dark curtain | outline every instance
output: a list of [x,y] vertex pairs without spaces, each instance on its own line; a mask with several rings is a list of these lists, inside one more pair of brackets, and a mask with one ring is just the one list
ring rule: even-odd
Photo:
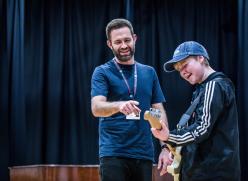
[[[154,66],[157,71],[167,102],[165,106],[169,119],[170,127],[174,128],[180,116],[186,109],[189,104],[193,87],[181,79],[177,73],[171,74],[164,73],[162,69],[163,63],[171,58],[174,50],[179,43],[188,40],[195,40],[205,45],[210,55],[210,64],[217,70],[223,71],[232,79],[237,89],[237,95],[240,114],[240,123],[242,170],[246,168],[247,135],[245,131],[247,127],[245,110],[247,110],[247,102],[245,78],[245,70],[248,66],[245,61],[247,46],[247,1],[243,0],[236,1],[230,0],[206,0],[202,1],[192,0],[151,0],[104,0],[100,1],[94,0],[87,1],[73,0],[34,0],[2,0],[0,4],[0,41],[0,88],[1,142],[1,166],[6,169],[0,169],[1,178],[8,178],[7,166],[35,164],[98,164],[98,120],[92,116],[90,109],[90,85],[91,75],[95,67],[105,62],[113,56],[106,45],[105,26],[112,18],[125,17],[132,21],[135,31],[138,36],[135,58],[139,62]],[[157,147],[156,152],[156,161],[159,150],[158,143],[154,140]],[[242,178],[247,178],[247,173],[243,172]]]
[[[180,116],[186,109],[190,102],[192,90],[192,86],[191,86],[179,77],[179,74],[175,73],[168,74],[163,71],[163,63],[171,59],[175,48],[181,43],[185,41],[194,40],[203,44],[209,52],[211,65],[214,69],[225,72],[236,84],[237,70],[236,72],[237,42],[237,19],[236,10],[237,4],[233,1],[219,1],[212,0],[202,1],[193,0],[177,1],[167,1],[159,0],[155,1],[143,0],[136,0],[134,4],[135,13],[134,18],[135,19],[134,24],[138,33],[137,56],[146,63],[153,65],[156,69],[160,78],[167,101],[166,107],[169,118],[171,118],[170,125],[174,128]],[[175,96],[175,91],[181,91],[178,95]]]
[[248,94],[247,96],[248,90],[248,80],[247,82],[248,73],[247,68],[248,70],[248,64],[247,60],[248,56],[248,7],[248,1],[246,0],[239,0],[238,3],[238,58],[236,70],[238,73],[238,84],[237,95],[239,110],[239,115],[240,137],[240,144],[241,149],[240,151],[242,167],[241,166],[242,172],[242,179],[244,180],[248,180],[248,175],[247,171],[248,165],[248,159],[247,155],[248,149],[248,133],[247,135],[248,124],[247,119],[248,121]]
[[26,100],[24,74],[26,69],[25,65],[24,52],[24,1],[15,1],[11,0],[7,2],[7,44],[8,72],[8,80],[7,93],[6,97],[8,97],[9,128],[10,132],[9,136],[10,152],[10,162],[14,164],[21,164],[25,162],[26,152],[26,141],[27,137],[26,132],[26,124],[27,126],[26,117],[26,106],[25,108]]
[[0,130],[0,178],[4,180],[8,179],[9,153],[9,144],[8,127],[9,129],[8,122],[9,117],[8,108],[8,86],[9,82],[7,74],[8,74],[7,50],[7,41],[6,43],[7,35],[7,12],[6,8],[7,6],[6,1],[2,0],[0,0],[0,125],[1,123]]
[[[42,1],[44,0],[36,1],[27,0],[25,3],[25,17],[21,23],[25,23],[24,30],[24,38],[23,45],[19,44],[13,44],[10,53],[13,57],[10,61],[11,66],[18,70],[10,70],[10,74],[18,84],[8,92],[15,91],[17,92],[9,97],[13,98],[8,102],[14,102],[17,98],[16,105],[16,111],[9,110],[15,118],[10,118],[11,126],[11,134],[19,130],[20,134],[11,138],[11,165],[36,164],[46,163],[69,164],[76,164],[97,163],[97,143],[98,136],[97,125],[98,121],[93,118],[90,109],[90,76],[95,66],[106,60],[105,34],[104,29],[105,25],[109,19],[121,16],[123,4],[119,2],[99,1]],[[23,54],[25,58],[19,60],[18,53]],[[25,151],[25,153],[20,153],[20,150]],[[15,1],[15,7],[18,1]],[[17,53],[13,50],[19,50]]]
[[169,120],[170,127],[175,128],[181,116],[190,104],[191,96],[193,87],[185,81],[176,73],[169,74],[164,72],[162,67],[164,62],[170,60],[176,47],[182,42],[192,40],[198,41],[204,45],[208,51],[210,56],[210,65],[215,69],[223,72],[229,76],[234,82],[236,86],[237,70],[236,72],[237,46],[237,20],[236,9],[237,5],[234,1],[216,0],[199,1],[195,0],[175,1],[168,1],[158,0],[154,1],[144,0],[136,0],[134,3],[134,24],[138,37],[136,58],[141,58],[142,61],[155,67],[161,82],[167,101],[165,106]]

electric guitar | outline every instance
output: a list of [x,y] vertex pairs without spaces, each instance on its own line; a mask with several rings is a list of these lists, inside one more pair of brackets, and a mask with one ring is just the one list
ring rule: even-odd
[[[179,181],[180,166],[181,160],[181,151],[182,147],[181,146],[175,147],[170,146],[172,145],[167,144],[167,146],[172,154],[173,156],[173,161],[171,165],[167,166],[167,172],[174,176],[174,181]],[[159,130],[163,128],[162,127],[160,123],[161,111],[158,109],[152,108],[151,107],[149,111],[145,111],[144,116],[144,120],[147,120],[150,124],[152,128],[155,128]]]

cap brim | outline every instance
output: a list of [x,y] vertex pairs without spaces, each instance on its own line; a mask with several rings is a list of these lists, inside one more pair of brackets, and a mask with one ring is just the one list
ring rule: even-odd
[[174,58],[170,60],[165,63],[164,64],[163,68],[164,66],[164,71],[167,72],[171,72],[175,71],[174,64],[178,62],[183,60],[189,56],[188,54],[183,54],[185,55],[182,55],[175,57]]

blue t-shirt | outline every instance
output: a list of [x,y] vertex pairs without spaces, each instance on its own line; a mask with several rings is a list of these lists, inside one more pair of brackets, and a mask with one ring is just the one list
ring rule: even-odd
[[[154,151],[152,137],[148,121],[144,120],[144,112],[150,108],[151,104],[164,102],[165,99],[161,89],[157,75],[155,71],[152,67],[136,62],[137,72],[137,88],[134,100],[139,101],[139,108],[141,109],[140,120],[127,120],[125,115],[119,112],[109,117],[99,117],[99,157],[110,156],[115,156],[132,158],[153,160],[154,155]],[[100,95],[107,97],[107,101],[113,102],[114,101],[121,101],[130,100],[128,88],[121,74],[114,63],[114,60],[111,60],[106,63],[95,68],[92,76],[91,89],[91,95],[92,97]],[[118,64],[123,72],[127,80],[132,93],[134,90],[134,65],[126,65]]]

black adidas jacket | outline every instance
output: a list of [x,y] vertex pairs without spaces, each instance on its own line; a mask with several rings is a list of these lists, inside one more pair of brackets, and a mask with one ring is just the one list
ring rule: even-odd
[[180,146],[183,146],[182,153],[182,165],[180,177],[180,180],[185,181],[194,181],[198,180],[215,181],[239,181],[240,179],[239,139],[238,124],[238,119],[234,87],[231,81],[223,73],[215,72],[208,77],[204,82],[196,86],[196,90],[193,94],[193,101],[201,91],[203,91],[198,104],[188,123],[188,127],[180,131],[176,130],[170,131],[170,135],[168,141],[169,144]]

